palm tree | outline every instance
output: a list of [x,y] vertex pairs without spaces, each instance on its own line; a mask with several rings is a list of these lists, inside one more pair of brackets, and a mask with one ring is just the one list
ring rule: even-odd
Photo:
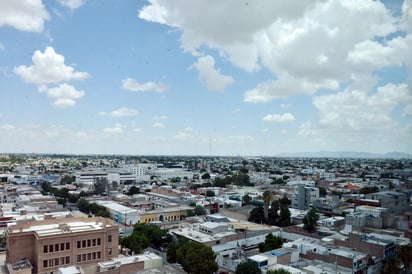
[[264,217],[267,224],[268,221],[268,211],[270,203],[272,199],[272,192],[268,190],[265,190],[262,196],[262,198],[264,202]]

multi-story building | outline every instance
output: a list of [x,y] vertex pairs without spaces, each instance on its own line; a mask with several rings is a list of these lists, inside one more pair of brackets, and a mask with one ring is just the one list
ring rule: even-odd
[[406,194],[404,193],[393,191],[383,191],[379,192],[365,195],[365,198],[379,201],[380,205],[380,207],[387,208],[393,213],[396,214],[401,214],[401,213],[410,211],[411,207],[410,208],[409,202],[410,202]]
[[81,266],[94,264],[96,266],[98,262],[108,260],[118,256],[118,236],[119,228],[112,220],[100,217],[88,218],[78,218],[71,217],[59,219],[51,219],[40,221],[27,221],[10,225],[6,231],[7,244],[6,259],[6,264],[14,264],[24,258],[28,259],[33,267],[33,273],[57,273],[57,268],[72,265],[77,265]]
[[311,205],[313,205],[317,198],[319,198],[319,189],[315,187],[308,187],[302,184],[295,187],[295,191],[292,197],[292,207],[295,208],[302,210],[308,209]]

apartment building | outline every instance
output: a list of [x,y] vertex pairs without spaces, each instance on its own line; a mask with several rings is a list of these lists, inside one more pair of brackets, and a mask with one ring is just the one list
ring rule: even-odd
[[14,264],[24,258],[28,259],[33,267],[33,273],[39,273],[50,274],[57,273],[58,268],[73,265],[85,266],[114,258],[118,256],[118,226],[110,219],[99,217],[89,218],[69,217],[60,219],[51,219],[40,221],[26,221],[14,224],[9,226],[6,231],[7,244],[6,259],[6,264]]

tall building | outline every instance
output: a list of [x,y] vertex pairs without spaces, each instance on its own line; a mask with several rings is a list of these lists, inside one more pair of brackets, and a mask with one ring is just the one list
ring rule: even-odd
[[292,196],[292,207],[295,208],[302,210],[305,210],[315,203],[316,199],[319,198],[319,189],[315,187],[308,187],[302,184],[295,187],[295,191],[293,195]]
[[40,221],[27,221],[8,226],[6,233],[7,242],[6,261],[7,264],[13,264],[27,257],[33,267],[33,273],[41,273],[48,274],[57,273],[57,268],[72,265],[84,266],[91,264],[97,265],[98,262],[105,261],[118,256],[118,236],[119,228],[112,220],[100,217],[88,218],[78,218],[71,217],[59,219],[51,219]]

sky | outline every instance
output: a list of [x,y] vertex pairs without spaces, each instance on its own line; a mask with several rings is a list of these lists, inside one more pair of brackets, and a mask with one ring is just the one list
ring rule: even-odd
[[351,0],[220,0],[149,0],[143,1],[73,0],[0,0],[0,153],[56,153],[89,154],[273,156],[279,153],[329,151],[349,151],[382,153],[394,151],[412,153],[412,0],[363,1]]

